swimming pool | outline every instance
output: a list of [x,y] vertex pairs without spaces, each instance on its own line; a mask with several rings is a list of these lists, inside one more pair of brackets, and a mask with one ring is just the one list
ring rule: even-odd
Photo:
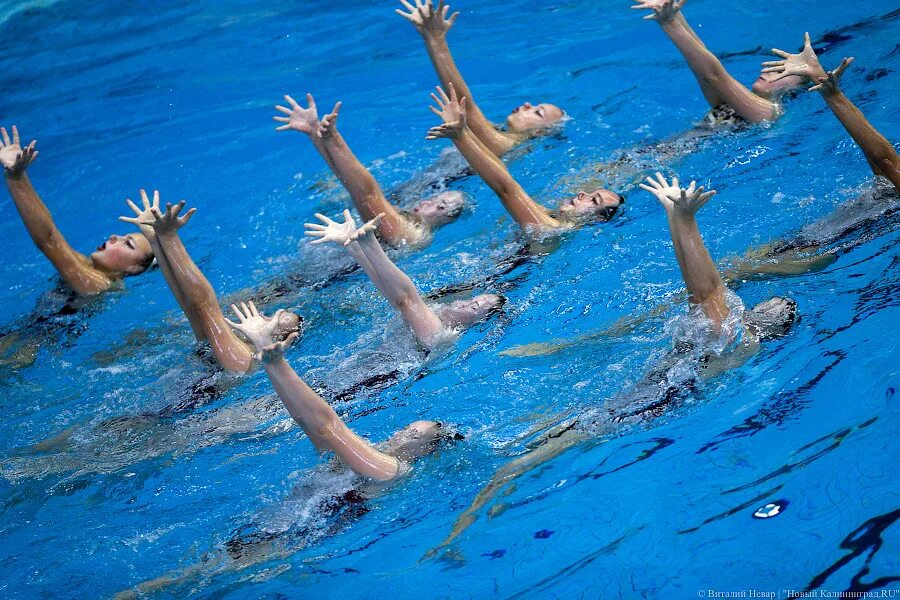
[[[367,503],[323,509],[353,483],[327,470],[289,419],[262,372],[245,378],[217,372],[193,351],[191,331],[158,272],[136,279],[77,314],[34,325],[54,284],[52,268],[34,249],[6,194],[0,202],[0,232],[7,244],[0,270],[4,333],[24,329],[16,349],[21,367],[0,371],[4,401],[0,590],[5,597],[104,597],[169,573],[180,579],[161,593],[213,597],[554,596],[694,598],[711,590],[896,590],[900,564],[896,470],[897,443],[898,215],[895,207],[841,241],[837,262],[816,274],[741,283],[736,290],[748,306],[776,294],[795,298],[802,318],[789,336],[769,344],[746,364],[715,379],[650,425],[582,443],[495,490],[463,533],[442,548],[456,521],[494,476],[555,425],[598,408],[639,380],[672,344],[667,323],[684,309],[679,301],[624,336],[597,337],[546,356],[515,357],[500,353],[519,344],[580,337],[675,298],[682,287],[661,210],[629,177],[608,175],[629,200],[615,221],[568,235],[557,251],[530,259],[476,287],[508,296],[505,314],[464,334],[452,350],[425,361],[373,287],[359,272],[323,281],[346,264],[338,251],[323,254],[303,241],[302,225],[314,212],[337,213],[348,201],[305,139],[273,131],[272,106],[286,93],[314,92],[322,107],[343,99],[342,134],[387,190],[433,165],[449,144],[421,139],[436,120],[426,107],[435,78],[416,32],[393,13],[392,3],[198,2],[115,3],[68,1],[2,3],[2,120],[40,143],[31,178],[74,248],[86,249],[127,226],[115,220],[140,187],[160,188],[164,200],[186,199],[199,210],[182,237],[220,296],[239,296],[242,290],[286,289],[269,307],[289,307],[305,316],[306,332],[288,359],[362,433],[377,441],[414,419],[436,418],[457,424],[467,440],[418,465],[414,475]],[[693,78],[664,36],[624,2],[461,2],[450,45],[485,114],[497,120],[524,100],[555,102],[572,117],[559,136],[531,142],[507,161],[524,187],[549,204],[623,150],[686,131],[706,110]],[[789,236],[859,196],[871,200],[873,180],[862,155],[818,97],[800,94],[779,123],[709,140],[669,166],[720,191],[698,218],[711,253],[722,262],[749,247]],[[706,42],[741,81],[752,81],[769,47],[796,48],[808,28],[827,65],[856,56],[843,87],[885,136],[899,142],[900,11],[886,1],[751,4],[694,0],[685,9]],[[398,263],[425,292],[497,273],[522,244],[493,194],[474,177],[452,184],[470,194],[474,206],[422,251],[399,254]],[[775,519],[752,519],[754,509],[779,498],[790,502]],[[359,389],[374,373],[381,384]]]

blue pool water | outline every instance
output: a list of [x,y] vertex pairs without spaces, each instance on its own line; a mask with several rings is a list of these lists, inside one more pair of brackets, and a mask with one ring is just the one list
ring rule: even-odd
[[[0,593],[5,597],[105,597],[168,574],[159,595],[222,598],[324,597],[548,597],[695,598],[709,590],[895,590],[900,576],[900,499],[897,482],[900,286],[897,194],[880,193],[861,153],[817,95],[798,95],[778,123],[714,138],[664,165],[720,191],[698,217],[711,253],[721,263],[753,246],[795,236],[804,226],[865,210],[877,215],[864,227],[833,241],[838,260],[818,273],[746,282],[735,288],[748,307],[775,294],[794,297],[802,317],[789,336],[768,344],[744,365],[709,381],[648,424],[587,440],[479,496],[498,471],[533,448],[555,425],[590,416],[632,388],[671,348],[672,320],[684,312],[679,277],[663,215],[654,199],[634,186],[635,178],[656,166],[652,155],[631,172],[598,176],[629,197],[615,221],[568,235],[557,250],[503,271],[521,245],[516,229],[486,186],[471,176],[451,185],[472,195],[472,207],[422,251],[397,254],[398,263],[426,293],[466,281],[509,297],[504,315],[469,331],[448,351],[425,360],[369,281],[360,272],[329,278],[348,264],[339,251],[308,246],[301,226],[314,212],[337,213],[349,202],[303,135],[274,132],[272,107],[284,93],[314,93],[323,108],[343,99],[342,134],[383,185],[409,204],[419,197],[400,185],[438,161],[455,162],[447,143],[422,140],[435,118],[425,107],[435,78],[416,32],[392,12],[392,2],[95,2],[0,2],[0,122],[40,141],[31,177],[73,247],[88,251],[110,233],[129,230],[115,219],[140,187],[159,188],[165,201],[184,198],[199,211],[183,233],[186,245],[223,299],[264,292],[266,309],[291,308],[304,316],[307,329],[288,359],[360,433],[379,441],[412,420],[434,417],[457,425],[467,439],[418,465],[412,476],[365,503],[335,509],[330,499],[352,488],[350,477],[329,471],[282,408],[263,372],[243,377],[218,372],[196,352],[190,330],[158,271],[135,279],[74,315],[39,321],[53,307],[54,271],[32,245],[7,195],[0,200],[2,330],[13,343],[0,373],[5,426],[0,434]],[[525,188],[546,203],[575,190],[623,151],[685,132],[707,109],[690,73],[663,34],[623,0],[503,3],[462,0],[450,45],[484,112],[497,121],[524,100],[555,102],[572,117],[559,135],[529,143],[507,161]],[[900,14],[889,1],[758,3],[692,0],[684,10],[696,29],[737,78],[749,84],[772,45],[794,51],[808,29],[828,66],[855,55],[843,87],[885,136],[900,143]],[[661,305],[668,307],[624,335],[594,337],[543,357],[500,354],[514,345],[580,337]],[[475,497],[484,500],[467,530],[441,547]],[[753,510],[779,498],[790,502],[777,519],[752,519]]]

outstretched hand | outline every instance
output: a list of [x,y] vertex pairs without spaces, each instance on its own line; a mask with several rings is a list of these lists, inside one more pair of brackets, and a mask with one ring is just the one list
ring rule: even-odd
[[432,92],[431,97],[439,107],[429,106],[430,110],[442,119],[444,124],[431,128],[426,136],[428,140],[443,138],[458,138],[466,127],[466,98],[458,98],[452,82],[449,86],[450,96],[440,87],[436,87],[439,96]]
[[646,20],[656,20],[661,23],[669,22],[682,8],[687,0],[636,0],[638,4],[631,6],[632,9],[648,9],[653,12],[643,17]]
[[143,208],[138,207],[131,199],[126,199],[127,204],[135,214],[135,217],[120,216],[118,220],[136,225],[147,237],[155,234],[153,227],[150,223],[156,218],[152,212],[154,208],[159,212],[159,192],[154,189],[152,204],[149,199],[145,190],[141,188],[140,192]]
[[827,71],[825,75],[817,78],[818,84],[809,88],[809,91],[819,91],[826,95],[835,93],[839,91],[839,84],[840,78],[849,65],[854,61],[854,57],[845,57],[837,68],[831,71]]
[[336,125],[342,102],[338,101],[335,105],[331,113],[322,118],[317,127],[317,134],[319,138],[324,139],[331,137],[336,130]]
[[279,318],[284,311],[280,309],[271,317],[267,317],[259,312],[254,303],[250,301],[249,303],[240,302],[240,307],[232,303],[231,307],[239,322],[228,320],[229,325],[235,330],[241,333],[253,344],[257,351],[255,357],[259,360],[270,362],[282,358],[284,353],[297,338],[299,334],[295,332],[291,333],[284,341],[274,342],[273,335],[279,325]]
[[704,186],[697,187],[696,182],[692,181],[688,188],[681,188],[677,177],[673,178],[670,184],[661,173],[656,172],[656,179],[647,176],[647,184],[640,184],[641,188],[653,194],[666,210],[668,214],[676,214],[684,216],[692,216],[716,194],[715,190],[704,192]]
[[367,235],[376,231],[378,223],[385,217],[386,213],[380,213],[369,221],[365,223],[354,232],[349,240],[344,244],[345,246],[354,241],[357,241]]
[[152,226],[157,236],[167,234],[174,233],[188,222],[196,211],[196,208],[192,208],[186,212],[184,216],[179,217],[180,212],[184,207],[187,201],[183,200],[174,206],[170,203],[167,203],[165,213],[161,212],[158,207],[151,206],[150,210],[152,218],[145,221],[141,221],[141,224]]
[[276,131],[280,131],[292,129],[311,135],[316,133],[319,121],[315,102],[311,94],[307,93],[308,108],[304,108],[300,105],[289,95],[284,96],[285,101],[290,105],[290,108],[280,105],[276,105],[275,109],[288,116],[274,116],[273,120],[286,124],[276,127]]
[[807,32],[804,37],[804,46],[800,53],[792,54],[776,48],[771,49],[772,53],[783,58],[780,60],[763,62],[763,73],[777,73],[781,75],[774,80],[779,80],[789,76],[798,76],[810,81],[816,81],[825,74],[811,45],[809,33]]
[[0,142],[0,161],[6,173],[11,176],[17,176],[22,174],[38,155],[38,151],[35,150],[36,140],[34,140],[27,146],[23,149],[20,144],[19,134],[16,126],[12,126],[12,140],[5,128],[0,127],[0,136],[2,136],[2,142]]
[[307,230],[304,235],[320,238],[310,242],[313,244],[318,244],[326,242],[332,242],[337,244],[346,246],[355,239],[357,228],[356,224],[349,210],[344,210],[343,213],[345,219],[343,223],[339,223],[319,213],[314,214],[324,224],[312,223],[307,223],[304,225]]
[[433,6],[432,0],[426,0],[423,4],[422,0],[415,0],[415,7],[406,0],[399,0],[409,12],[396,8],[395,12],[412,23],[423,37],[436,39],[444,37],[459,15],[458,11],[447,17],[450,9],[443,0],[439,0],[437,7]]

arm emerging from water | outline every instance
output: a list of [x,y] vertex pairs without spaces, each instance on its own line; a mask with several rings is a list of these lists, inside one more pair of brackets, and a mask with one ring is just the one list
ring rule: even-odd
[[25,171],[38,155],[34,140],[24,150],[20,144],[18,129],[13,125],[11,140],[5,128],[0,128],[2,139],[0,146],[0,162],[3,166],[8,189],[19,214],[37,248],[47,257],[67,284],[78,293],[92,294],[108,290],[112,284],[112,278],[92,265],[88,257],[72,249],[55,224],[49,211],[32,185]]
[[712,108],[725,103],[744,119],[754,123],[777,118],[779,110],[778,105],[755,94],[732,77],[713,53],[709,51],[685,19],[681,10],[686,0],[637,0],[638,4],[630,8],[637,9],[648,9],[652,11],[644,19],[656,21],[682,54],[700,86],[704,96]]
[[308,108],[303,108],[290,96],[284,96],[290,107],[276,106],[285,116],[274,116],[275,120],[284,123],[277,130],[295,130],[306,134],[350,195],[354,205],[366,222],[383,212],[385,216],[379,224],[378,234],[388,243],[395,245],[405,242],[417,242],[421,232],[399,210],[386,199],[378,183],[365,166],[359,161],[337,129],[336,123],[342,102],[335,104],[332,112],[319,121],[315,102],[311,94],[307,94]]
[[512,176],[506,167],[479,139],[468,126],[468,103],[466,97],[458,98],[454,85],[449,86],[449,97],[440,86],[437,89],[439,96],[432,92],[431,96],[439,108],[429,107],[433,112],[442,119],[443,124],[432,128],[425,139],[449,138],[484,182],[495,192],[508,212],[521,227],[559,228],[564,224],[553,217],[549,210],[534,201]]
[[230,322],[231,326],[245,335],[255,346],[263,366],[278,395],[293,419],[298,423],[314,445],[320,452],[331,451],[345,464],[360,475],[383,481],[392,479],[406,472],[406,465],[395,457],[380,451],[352,431],[329,405],[304,382],[284,358],[284,352],[297,337],[298,333],[293,333],[281,342],[274,342],[273,337],[279,318],[278,312],[271,319],[261,315],[252,302],[239,308],[233,307],[240,323]]
[[781,60],[765,62],[766,72],[780,73],[782,77],[799,76],[815,84],[809,90],[819,92],[832,111],[864,153],[875,175],[886,177],[900,191],[900,157],[890,142],[875,129],[853,102],[844,95],[839,86],[840,77],[855,58],[844,58],[839,66],[830,72],[824,70],[811,46],[809,35],[806,32],[804,49],[798,54],[791,54],[774,48],[772,52],[781,57]]
[[660,173],[656,173],[656,179],[647,177],[648,184],[641,184],[641,187],[656,197],[665,210],[675,253],[689,296],[689,303],[701,306],[705,313],[719,328],[728,316],[729,311],[725,301],[725,288],[717,269],[704,243],[695,218],[696,213],[717,192],[713,190],[705,192],[703,186],[697,187],[693,181],[688,188],[680,188],[678,179],[674,177],[670,184]]
[[455,63],[446,40],[446,34],[457,18],[459,11],[447,17],[450,8],[441,0],[435,8],[430,0],[415,0],[415,6],[404,0],[400,0],[409,13],[397,9],[395,12],[412,23],[422,37],[432,63],[444,88],[455,87],[460,96],[468,98],[469,104],[469,125],[471,130],[491,153],[498,157],[506,153],[522,140],[522,136],[500,131],[484,115],[476,104],[468,87]]
[[380,215],[358,228],[349,211],[344,210],[344,223],[336,222],[321,214],[315,215],[324,224],[306,223],[306,235],[318,238],[311,243],[333,242],[346,248],[371,279],[375,285],[393,307],[400,312],[403,318],[423,345],[430,348],[436,345],[445,331],[442,321],[424,301],[410,278],[394,264],[386,254],[373,234]]
[[191,209],[182,217],[178,216],[186,203],[182,201],[174,206],[168,203],[164,214],[156,207],[150,207],[153,219],[145,222],[153,227],[159,244],[171,269],[171,273],[182,297],[183,307],[192,324],[199,322],[218,362],[225,369],[238,372],[247,372],[253,365],[253,353],[249,346],[235,334],[224,316],[212,286],[191,258],[177,232],[190,220],[196,209]]

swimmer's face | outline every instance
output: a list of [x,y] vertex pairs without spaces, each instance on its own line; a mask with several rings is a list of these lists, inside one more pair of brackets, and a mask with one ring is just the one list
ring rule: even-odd
[[514,109],[507,117],[507,124],[510,131],[522,133],[547,128],[558,122],[564,115],[563,111],[558,107],[552,104],[546,103],[534,105],[527,102],[522,105]]
[[446,224],[454,220],[460,216],[465,205],[465,197],[460,191],[445,191],[427,199],[420,201],[413,207],[412,212],[430,226],[434,227]]
[[589,192],[581,192],[576,196],[562,202],[559,207],[560,213],[567,217],[578,220],[597,220],[606,221],[610,219],[624,202],[625,198],[609,190],[600,188]]
[[752,85],[752,91],[759,96],[770,99],[779,97],[783,94],[803,86],[804,84],[804,79],[798,76],[793,75],[777,80],[779,73],[761,73]]
[[410,462],[416,459],[433,453],[438,447],[445,436],[440,422],[432,421],[416,421],[394,434],[385,445],[385,452],[399,459]]
[[276,328],[273,333],[273,337],[275,341],[282,341],[287,338],[290,334],[299,331],[301,319],[297,314],[289,311],[283,311],[278,317],[278,323]]
[[108,273],[122,273],[126,275],[135,275],[144,272],[151,264],[153,257],[153,251],[146,237],[139,233],[123,235],[112,235],[105,241],[90,255],[93,265],[97,268]]
[[442,316],[447,325],[451,327],[466,327],[485,319],[491,314],[501,308],[505,300],[501,296],[494,294],[483,294],[470,299],[454,301],[444,308]]

